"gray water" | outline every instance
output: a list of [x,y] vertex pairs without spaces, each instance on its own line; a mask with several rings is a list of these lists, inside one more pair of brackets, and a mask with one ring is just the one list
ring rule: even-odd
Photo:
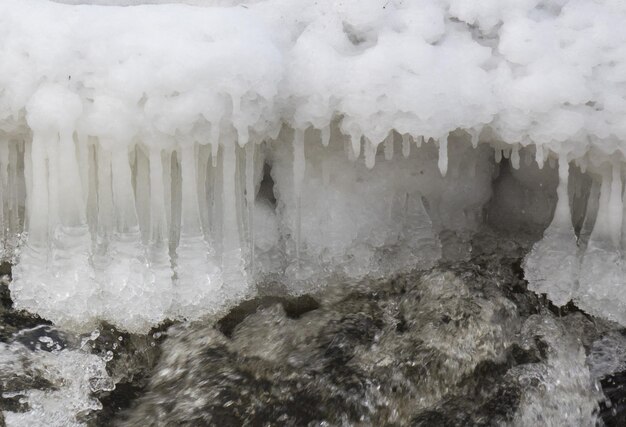
[[5,283],[1,285],[0,342],[0,426],[76,425],[99,426],[263,426],[267,425],[302,426],[479,426],[503,425],[520,426],[552,425],[556,426],[619,425],[626,423],[623,386],[626,382],[626,332],[618,326],[587,315],[572,305],[559,309],[528,290],[519,265],[529,246],[485,231],[471,242],[471,259],[459,261],[444,261],[432,270],[411,272],[388,280],[336,284],[314,294],[293,297],[265,294],[243,303],[219,319],[163,325],[147,335],[130,335],[104,325],[84,337],[61,331],[42,319],[12,310]]

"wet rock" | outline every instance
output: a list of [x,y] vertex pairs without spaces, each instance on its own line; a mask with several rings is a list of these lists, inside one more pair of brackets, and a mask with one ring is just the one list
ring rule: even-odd
[[[116,425],[294,425],[497,425],[547,421],[536,415],[536,402],[573,398],[571,404],[580,406],[571,418],[582,425],[596,418],[598,394],[585,363],[585,348],[563,324],[574,312],[558,318],[533,294],[527,291],[513,258],[480,256],[469,262],[460,262],[427,272],[404,275],[391,280],[338,286],[308,297],[315,302],[297,316],[289,315],[284,300],[268,299],[244,303],[214,326],[206,324],[180,325],[169,329],[161,357],[143,395],[116,419]],[[545,417],[555,416],[549,409]]]

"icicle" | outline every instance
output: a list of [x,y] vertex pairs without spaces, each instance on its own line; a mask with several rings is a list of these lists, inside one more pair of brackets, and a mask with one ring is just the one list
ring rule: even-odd
[[502,159],[502,150],[498,148],[496,148],[495,151],[495,161],[496,163],[500,163]]
[[10,204],[8,202],[8,194],[10,190],[9,181],[9,142],[5,140],[1,140],[0,143],[0,234],[1,246],[0,259],[8,258],[9,254],[5,252],[7,249],[8,244],[6,240],[9,236],[5,232],[11,232],[9,223],[5,217],[5,203],[8,214]]
[[24,230],[30,230],[30,213],[32,209],[32,201],[31,203],[33,186],[32,155],[32,143],[25,143],[24,148],[24,182],[26,190],[25,195],[24,204],[25,208],[24,223]]
[[393,131],[391,131],[385,139],[383,143],[384,149],[384,155],[386,160],[388,161],[392,160],[394,153],[394,138]]
[[149,205],[149,215],[148,244],[146,252],[146,256],[149,266],[149,272],[152,283],[146,294],[146,299],[151,300],[150,295],[154,295],[161,304],[150,302],[154,308],[150,315],[158,319],[171,309],[170,299],[162,296],[173,295],[173,285],[172,280],[173,272],[169,249],[169,241],[166,210],[166,193],[169,197],[171,186],[166,186],[162,152],[160,148],[152,147],[148,153],[148,161],[149,167],[148,176],[150,200]]
[[607,165],[608,167],[602,169],[602,175],[600,189],[600,195],[598,199],[598,208],[594,225],[590,237],[590,241],[602,242],[611,240],[611,234],[609,224],[609,208],[611,195],[612,179],[610,165]]
[[77,144],[76,144],[78,163],[79,169],[80,181],[82,184],[81,188],[83,192],[82,196],[83,200],[83,203],[86,207],[89,191],[88,185],[89,181],[89,163],[90,145],[87,136],[79,135],[77,138]]
[[201,223],[204,234],[209,234],[210,222],[210,215],[209,210],[210,203],[207,197],[207,186],[208,184],[207,173],[209,158],[211,156],[210,149],[207,145],[199,145],[197,152],[197,167],[198,197],[198,201],[200,209]]
[[248,126],[244,125],[237,128],[238,136],[238,143],[240,147],[243,147],[249,143],[249,138],[250,140]]
[[510,158],[510,154],[511,152],[510,148],[506,148],[502,150],[502,154],[505,159],[509,159]]
[[329,125],[322,128],[321,131],[321,140],[322,144],[324,147],[328,147],[329,143],[330,143],[331,131],[330,123]]
[[[305,174],[304,134],[304,130],[297,129],[295,132],[293,147],[293,157],[294,194],[296,203],[296,222],[295,226],[296,248],[296,255],[297,259],[300,259],[301,230],[301,195],[303,182]],[[354,137],[353,140],[353,150],[354,148]]]
[[348,160],[352,162],[356,160],[354,156],[354,153],[352,149],[350,141],[344,136],[343,139],[343,144],[344,154],[347,156]]
[[623,219],[622,182],[620,163],[616,160],[612,160],[612,176],[609,203],[609,213],[608,218],[609,230],[611,234],[611,239],[615,247],[619,248],[621,243],[621,231]]
[[50,232],[54,232],[60,221],[61,206],[60,199],[61,197],[59,185],[59,177],[60,173],[59,164],[60,163],[59,156],[59,138],[58,133],[55,135],[50,137],[46,144],[47,152],[47,158],[48,174],[47,178],[48,190],[48,224]]
[[471,142],[473,148],[476,149],[478,146],[480,133],[478,130],[472,129],[468,132],[470,132]]
[[254,206],[255,196],[254,173],[254,164],[255,144],[251,143],[246,146],[245,161],[246,161],[245,172],[245,181],[246,201],[248,213],[248,227],[250,250],[250,273],[253,277],[255,269],[255,243],[254,220]]
[[150,220],[151,212],[150,208],[151,204],[150,177],[150,167],[148,154],[143,147],[137,146],[135,152],[134,180],[135,186],[134,190],[137,214],[142,241],[145,244],[149,243],[151,230]]
[[21,225],[20,222],[20,200],[25,196],[20,192],[21,184],[20,179],[18,176],[18,157],[23,147],[21,141],[20,143],[12,144],[9,155],[10,160],[9,171],[9,196],[9,209],[8,218],[9,230],[11,241],[11,246],[14,250],[19,243],[16,239],[18,238],[17,233],[19,233]]
[[555,210],[553,222],[556,224],[567,226],[569,229],[571,226],[571,215],[568,190],[569,166],[566,155],[562,154],[559,158],[559,166],[558,170],[559,178],[559,183],[557,189],[557,205]]
[[570,204],[568,191],[569,169],[569,164],[565,153],[559,157],[559,183],[557,189],[557,195],[558,199],[552,222],[545,232],[543,239],[536,243],[524,261],[523,268],[531,290],[541,293],[547,293],[551,300],[558,306],[565,305],[573,297],[579,272],[579,262],[576,238],[572,224]]
[[9,150],[10,152],[9,144],[10,144],[8,140],[2,140],[0,143],[0,182],[4,183],[5,185],[8,184],[8,173],[10,161],[9,156]]
[[439,139],[439,151],[438,166],[441,174],[444,178],[447,172],[448,166],[448,135]]
[[171,239],[173,229],[172,224],[173,220],[172,219],[173,214],[172,209],[172,152],[168,150],[164,150],[161,155],[163,167],[163,184],[165,191],[164,196],[165,210],[165,214],[168,233],[168,238]]
[[97,241],[100,248],[99,252],[106,251],[106,245],[109,235],[112,231],[113,223],[113,199],[111,181],[112,183],[111,172],[111,161],[110,152],[99,146],[96,153],[97,158],[95,163],[97,167],[97,215],[97,234],[98,238]]
[[593,179],[589,195],[587,200],[587,204],[585,216],[582,227],[580,231],[579,240],[580,245],[586,245],[592,232],[596,219],[598,213],[600,192],[600,183],[597,179]]
[[422,145],[424,141],[424,137],[423,136],[419,136],[415,138],[415,143],[417,148],[421,148]]
[[352,151],[352,156],[351,160],[355,160],[359,158],[361,151],[361,142],[362,136],[360,135],[351,135],[351,139],[350,139]]
[[517,144],[512,148],[511,157],[511,161],[512,167],[516,170],[520,168],[520,160],[519,147]]
[[408,158],[410,154],[410,135],[408,134],[403,134],[402,137],[402,153],[405,158]]
[[138,224],[137,219],[134,196],[131,183],[132,182],[131,173],[127,149],[116,149],[111,154],[111,175],[112,181],[113,201],[115,206],[117,233],[134,233],[138,231],[136,228]]
[[76,159],[76,148],[71,131],[64,131],[60,133],[58,156],[59,174],[59,186],[63,189],[75,188],[75,191],[64,191],[59,195],[62,199],[59,206],[60,210],[60,220],[62,224],[74,227],[85,225],[85,202],[82,183],[87,183],[82,180],[79,165]]
[[233,124],[237,133],[237,140],[239,147],[244,147],[248,143],[249,139],[249,133],[248,126],[244,124],[240,123],[241,111],[241,97],[237,94],[233,94],[232,96],[233,114],[232,112],[233,120]]
[[29,216],[29,245],[38,244],[43,245],[47,243],[48,231],[48,199],[49,195],[47,179],[48,175],[46,160],[46,140],[40,133],[34,132],[31,147],[31,152],[32,166],[31,170],[32,178],[31,195],[29,198],[29,205],[30,209]]
[[161,155],[161,150],[157,148],[151,148],[149,154],[149,163],[150,167],[149,171],[150,189],[150,235],[149,239],[151,243],[167,243],[168,239],[167,227],[166,210],[165,186],[164,179],[163,163]]
[[624,267],[621,248],[621,235],[623,224],[623,209],[621,167],[619,161],[612,160],[612,171],[604,165],[602,169],[602,181],[595,225],[588,242],[582,260],[579,279],[579,286],[577,303],[584,310],[592,314],[604,314],[609,313],[613,316],[619,316],[623,312],[621,297],[624,284]]
[[370,138],[365,137],[364,152],[366,168],[371,169],[375,166],[375,160],[376,156],[377,148],[369,139]]
[[539,169],[543,169],[545,159],[544,157],[544,153],[543,146],[539,144],[534,145],[536,148],[535,159]]
[[219,123],[212,123],[211,126],[210,133],[211,155],[212,164],[213,168],[217,167],[218,154],[219,148],[219,142],[220,134]]
[[200,213],[197,195],[197,175],[194,152],[194,146],[190,144],[185,144],[180,148],[181,158],[180,163],[181,167],[182,189],[181,235],[191,236],[197,236],[201,235],[201,226]]
[[235,295],[241,295],[247,291],[247,280],[245,276],[244,262],[242,254],[237,211],[237,158],[235,150],[235,142],[230,135],[226,134],[222,146],[223,150],[222,179],[222,269],[224,285]]
[[[626,184],[623,187],[622,200],[621,198],[622,204],[622,213],[621,236],[621,246],[622,260],[626,255],[626,202],[625,204],[626,198]],[[626,272],[626,264],[623,267],[625,274]]]
[[[176,249],[175,268],[177,278],[174,289],[175,294],[173,309],[176,316],[185,315],[198,316],[203,310],[202,306],[211,307],[222,284],[219,268],[216,262],[212,257],[213,252],[202,232],[202,224],[198,199],[198,174],[196,168],[195,151],[193,145],[188,143],[181,146],[176,154],[180,160],[180,182],[176,173],[172,173],[172,179],[180,191],[181,220],[179,244]],[[235,165],[233,160],[233,170],[224,171],[224,178],[232,176],[224,185],[230,187],[224,192],[224,204],[228,204],[229,212],[223,218],[224,223],[223,238],[223,266],[231,272],[233,263],[236,270],[238,264],[236,256],[232,251],[238,247],[237,218],[234,199],[234,183],[230,189],[231,183],[234,179],[234,171]],[[229,145],[223,147],[223,156],[228,151],[234,151],[236,142],[233,138]],[[226,191],[233,190],[233,194],[226,194]],[[236,239],[235,245],[229,239]],[[234,222],[234,231],[231,229]]]

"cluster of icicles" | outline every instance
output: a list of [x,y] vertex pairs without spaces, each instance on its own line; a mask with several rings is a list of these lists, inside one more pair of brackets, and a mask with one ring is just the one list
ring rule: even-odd
[[[16,263],[11,291],[18,307],[31,310],[64,326],[80,328],[94,319],[105,320],[122,327],[131,323],[136,331],[145,329],[169,318],[198,318],[250,294],[254,280],[254,204],[262,173],[261,142],[238,145],[235,131],[221,133],[218,144],[173,143],[166,148],[153,143],[120,147],[92,137],[82,138],[71,132],[43,134],[35,131],[32,137],[5,137],[0,143],[0,166],[3,236],[3,257]],[[293,191],[297,201],[295,232],[296,257],[300,257],[300,201],[305,173],[305,130],[296,130],[293,134]],[[373,168],[378,147],[363,137],[356,140],[343,137],[345,151],[352,161],[362,156],[368,168]],[[393,159],[394,137],[400,142],[404,156],[408,158],[412,142],[419,147],[424,140],[392,131],[382,144],[385,159]],[[438,142],[440,152],[438,166],[443,176],[447,170],[447,138]],[[329,146],[331,127],[320,131],[322,146]],[[419,200],[427,227],[432,235],[432,224]],[[113,305],[104,302],[124,299],[124,303]],[[139,309],[128,312],[129,302]]]
[[[74,133],[35,134],[30,138],[0,140],[0,188],[4,259],[14,256],[17,262],[11,292],[18,307],[28,309],[65,326],[81,328],[98,319],[124,327],[142,331],[168,318],[199,318],[255,292],[255,241],[254,206],[264,168],[263,149],[266,143],[261,141],[239,145],[235,129],[220,133],[219,144],[172,141],[167,145],[136,143],[123,148],[92,137],[82,139]],[[575,298],[583,308],[602,314],[621,312],[620,294],[623,191],[620,163],[613,162],[611,168],[601,168],[602,180],[591,187],[584,228],[594,231],[577,237],[573,227],[568,191],[569,164],[566,156],[545,156],[542,146],[536,145],[535,160],[540,167],[558,157],[558,201],[553,221],[525,261],[525,272],[533,290],[547,293],[557,305]],[[448,137],[433,140],[390,132],[381,144],[372,144],[366,137],[347,138],[336,129],[332,133],[343,143],[348,158],[355,161],[362,156],[367,169],[374,167],[378,153],[388,161],[394,158],[394,146],[400,148],[404,158],[409,157],[412,145],[438,148],[437,166],[442,177],[448,174]],[[292,193],[296,203],[292,237],[296,249],[288,255],[300,260],[301,198],[306,185],[305,130],[290,131]],[[507,157],[513,169],[519,169],[521,161],[531,163],[530,150],[519,145],[499,145],[494,142],[496,163]],[[425,240],[415,247],[438,246],[436,231],[419,197],[412,222],[417,221]],[[331,142],[331,128],[318,130],[323,147]],[[478,147],[479,133],[472,130],[469,140],[474,148]],[[444,185],[458,185],[458,177]],[[453,175],[460,173],[455,165]]]
[[[119,304],[120,313],[102,300],[124,299],[140,306],[146,326],[155,324],[167,317],[196,317],[215,301],[236,298],[247,291],[247,283],[240,223],[238,167],[235,141],[224,141],[218,156],[213,152],[212,167],[207,167],[212,147],[193,144],[181,145],[174,151],[140,145],[109,150],[97,142],[76,143],[72,134],[47,139],[35,134],[31,143],[1,142],[5,149],[0,160],[3,169],[2,198],[5,202],[4,215],[10,216],[5,228],[10,236],[18,227],[19,198],[15,195],[20,186],[15,184],[22,163],[25,194],[24,236],[14,274],[12,293],[17,303],[27,308],[37,307],[41,315],[54,317],[54,306],[76,300],[85,309],[66,312],[64,322],[79,324],[87,319],[101,318],[115,323],[129,315],[126,304]],[[254,145],[247,146],[245,192],[254,195],[253,168]],[[5,251],[16,244],[8,238],[5,242]],[[221,196],[207,199],[210,192],[220,192]],[[202,220],[211,217],[212,223]]]
[[[558,199],[552,222],[545,231],[543,239],[536,243],[524,261],[524,270],[530,289],[547,295],[554,304],[562,306],[573,300],[584,311],[626,324],[626,299],[621,290],[626,282],[626,266],[623,255],[626,248],[626,217],[624,213],[626,193],[623,177],[622,162],[614,158],[599,162],[594,169],[593,179],[586,202],[586,213],[577,234],[572,222],[572,206],[568,189],[571,174],[567,155],[561,155],[558,159],[559,183],[557,189]],[[585,172],[585,163],[577,162],[580,169]]]

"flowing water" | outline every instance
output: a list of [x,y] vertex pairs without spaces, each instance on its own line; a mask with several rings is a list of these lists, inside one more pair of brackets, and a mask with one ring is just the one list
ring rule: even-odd
[[615,324],[589,316],[571,304],[559,310],[542,297],[528,291],[519,266],[529,246],[485,230],[471,242],[471,259],[443,261],[432,269],[405,274],[389,280],[341,283],[307,295],[281,297],[276,287],[266,286],[257,298],[244,302],[221,317],[190,323],[165,324],[146,335],[132,335],[103,324],[90,334],[77,336],[59,329],[45,320],[12,309],[6,285],[11,276],[3,276],[0,327],[0,426],[202,426],[280,425],[289,426],[464,426],[468,425],[559,426],[625,425],[626,331]]

